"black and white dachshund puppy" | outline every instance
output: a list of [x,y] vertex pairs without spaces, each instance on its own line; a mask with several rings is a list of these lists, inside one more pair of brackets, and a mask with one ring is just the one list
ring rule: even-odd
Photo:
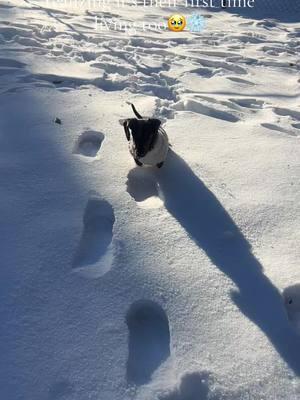
[[139,166],[147,165],[161,168],[165,161],[168,152],[169,146],[168,136],[161,126],[161,120],[154,118],[143,118],[137,111],[133,104],[129,103],[132,107],[133,111],[137,118],[131,118],[123,120],[120,120],[120,124],[123,125],[126,136],[129,143],[129,150],[134,159],[135,163]]

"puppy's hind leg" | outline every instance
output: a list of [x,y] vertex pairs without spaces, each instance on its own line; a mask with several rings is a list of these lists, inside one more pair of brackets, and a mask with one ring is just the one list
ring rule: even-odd
[[160,168],[163,166],[164,162],[164,161],[161,162],[156,165],[159,169]]
[[134,160],[136,164],[137,165],[141,167],[142,165],[143,167],[143,163],[141,163],[138,159],[134,158]]

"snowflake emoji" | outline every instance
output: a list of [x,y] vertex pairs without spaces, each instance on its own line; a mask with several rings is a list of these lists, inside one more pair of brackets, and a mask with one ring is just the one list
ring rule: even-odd
[[205,19],[202,15],[194,13],[192,15],[187,18],[187,30],[191,31],[192,32],[202,32],[205,28],[206,27],[206,23]]

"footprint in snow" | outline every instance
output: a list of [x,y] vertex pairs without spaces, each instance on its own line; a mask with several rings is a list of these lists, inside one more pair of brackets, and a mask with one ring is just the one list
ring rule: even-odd
[[127,187],[127,191],[131,196],[137,203],[139,207],[146,209],[154,208],[158,208],[162,206],[163,202],[160,197],[159,185],[150,171],[145,168],[135,168],[129,172],[126,183]]
[[94,197],[89,199],[85,209],[83,220],[83,230],[76,254],[73,260],[73,267],[84,276],[92,278],[97,278],[109,271],[112,265],[114,254],[114,248],[112,243],[113,235],[113,226],[115,221],[114,212],[112,206],[106,201],[96,197]]
[[155,302],[147,300],[141,300],[132,304],[127,314],[126,320],[129,331],[129,354],[127,364],[127,381],[132,384],[141,385],[149,382],[153,373],[170,355],[170,336],[168,319],[163,309]]
[[78,138],[75,144],[75,146],[73,152],[75,154],[80,154],[87,157],[96,157],[100,149],[102,143],[104,139],[104,134],[100,132],[89,130],[84,132],[78,137]]
[[195,372],[196,373],[190,373],[183,376],[180,383],[178,388],[163,397],[160,397],[159,400],[207,400],[209,393],[209,384],[208,386],[209,375],[207,372],[203,372],[199,373]]
[[297,284],[286,288],[283,292],[283,296],[285,307],[287,314],[289,320],[294,329],[300,334],[300,284]]

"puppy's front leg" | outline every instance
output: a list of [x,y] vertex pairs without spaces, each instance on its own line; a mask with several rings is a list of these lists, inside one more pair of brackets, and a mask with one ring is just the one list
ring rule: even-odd
[[134,160],[136,164],[137,165],[141,167],[142,166],[144,165],[137,159],[135,157]]

